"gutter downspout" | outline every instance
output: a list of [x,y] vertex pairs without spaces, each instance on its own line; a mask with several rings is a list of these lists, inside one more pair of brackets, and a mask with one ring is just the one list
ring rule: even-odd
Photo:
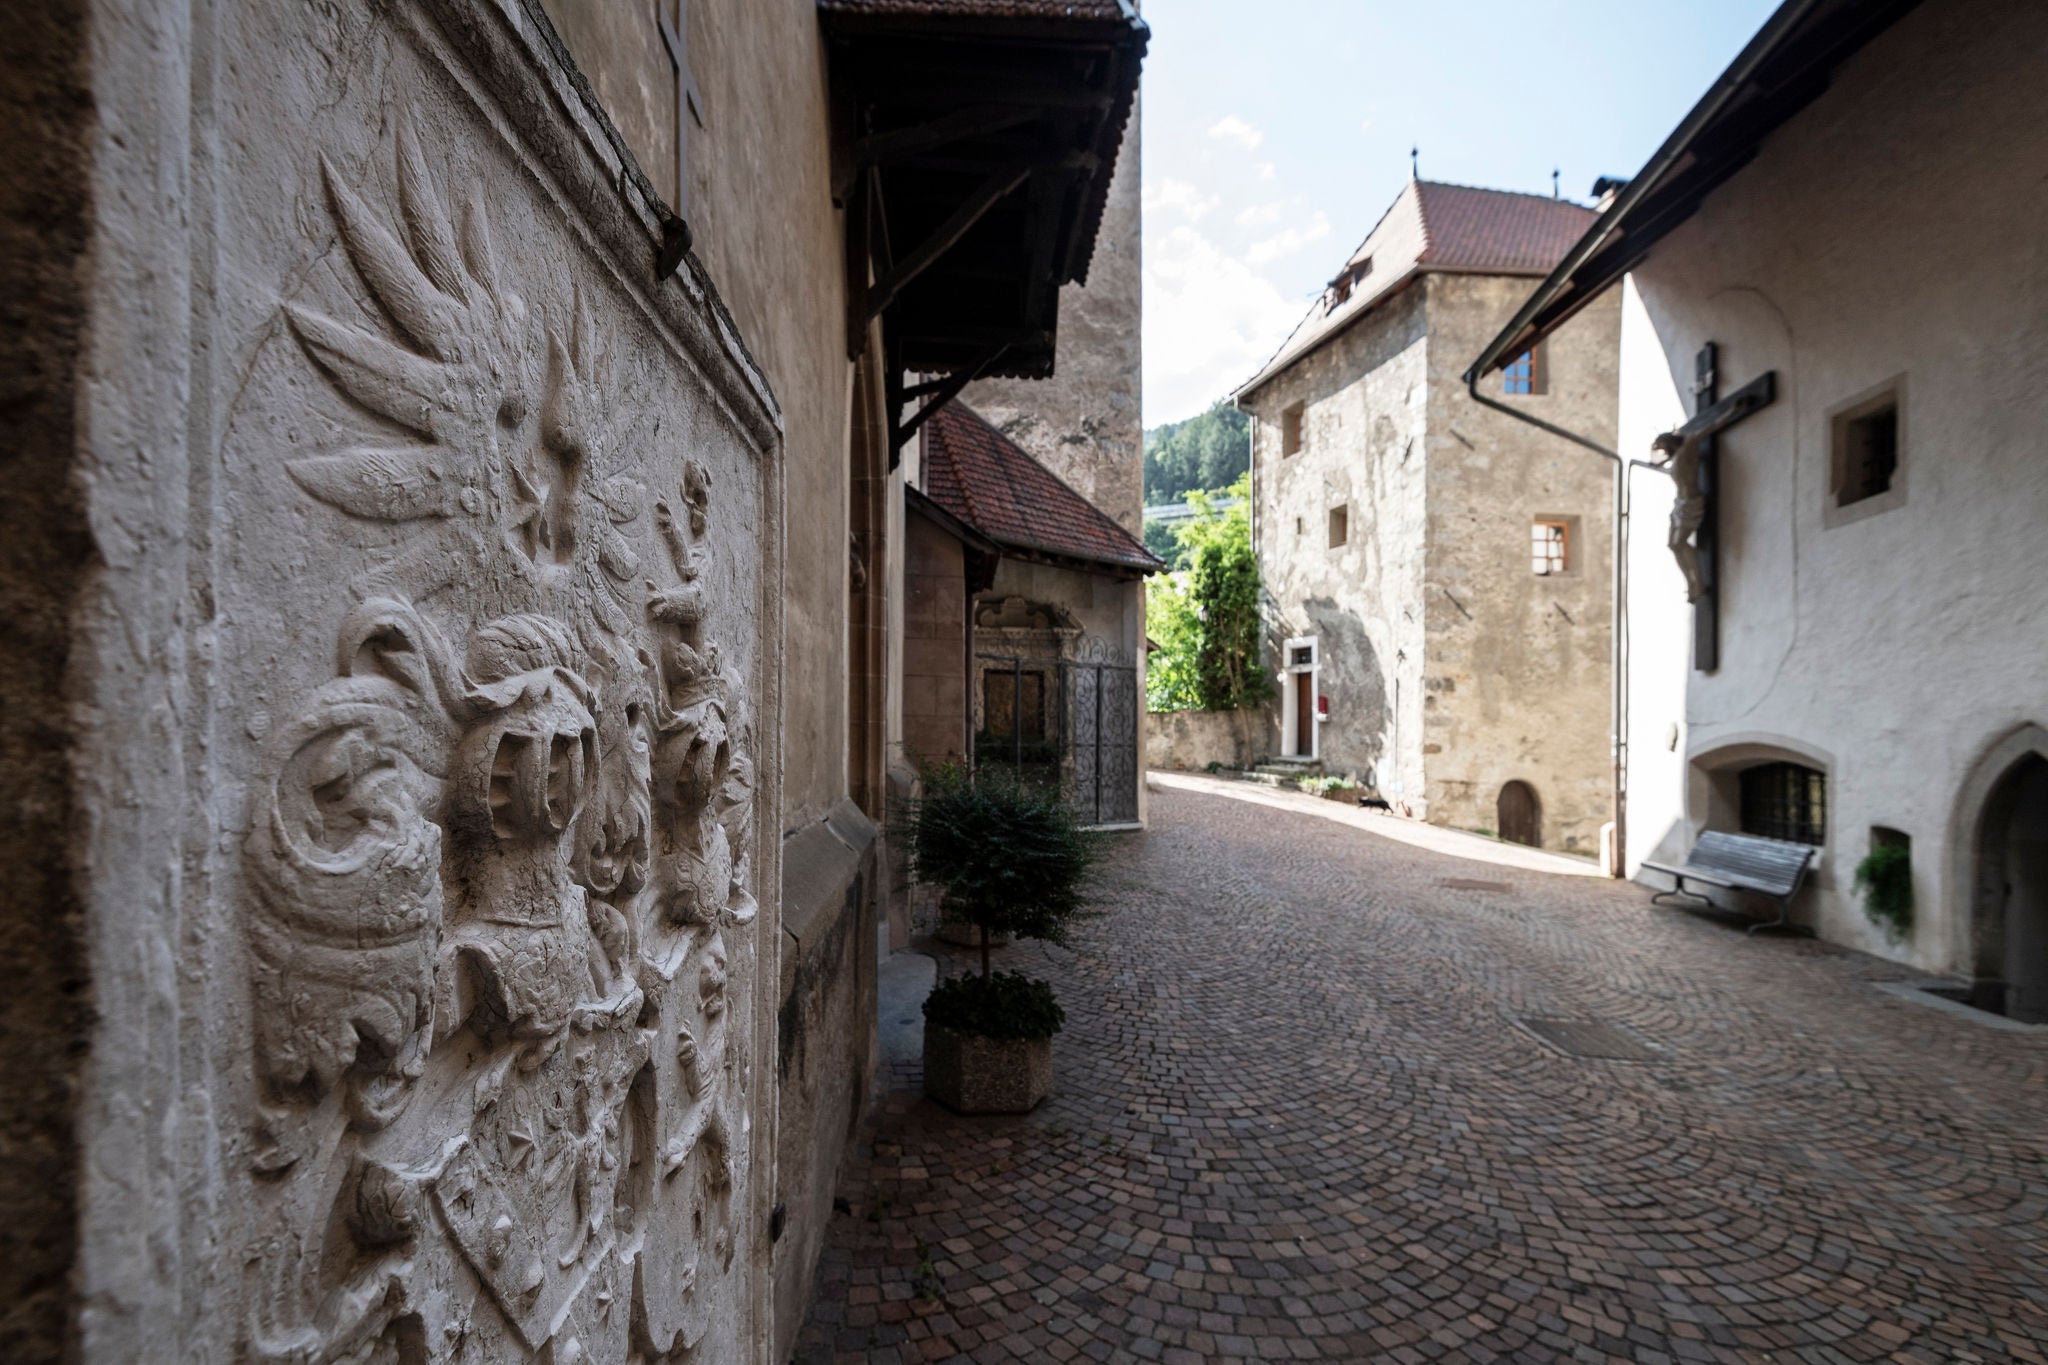
[[1465,375],[1469,395],[1476,403],[1587,449],[1615,465],[1611,547],[1613,558],[1610,635],[1612,793],[1613,841],[1611,875],[1616,879],[1626,879],[1627,823],[1627,694],[1629,658],[1626,639],[1627,583],[1626,569],[1630,507],[1629,470],[1639,467],[1665,473],[1664,466],[1625,457],[1581,434],[1536,417],[1479,392],[1477,369]]

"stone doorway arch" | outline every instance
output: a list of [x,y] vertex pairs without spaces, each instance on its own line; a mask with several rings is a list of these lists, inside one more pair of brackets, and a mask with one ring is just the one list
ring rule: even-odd
[[1533,847],[1542,847],[1540,798],[1531,784],[1518,779],[1510,781],[1503,786],[1497,799],[1497,826],[1499,835],[1503,840]]
[[2006,736],[1981,759],[1960,794],[1956,858],[1964,893],[1955,903],[1967,904],[1972,1004],[2028,1022],[2048,1021],[2048,730],[2030,724]]

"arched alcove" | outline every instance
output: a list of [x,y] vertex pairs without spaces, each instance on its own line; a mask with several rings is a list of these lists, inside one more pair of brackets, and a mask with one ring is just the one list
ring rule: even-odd
[[1518,779],[1510,781],[1503,786],[1497,799],[1497,829],[1502,840],[1534,847],[1542,847],[1540,798],[1532,785]]
[[2048,1022],[2048,731],[2031,724],[2003,738],[1980,761],[1958,796],[1958,822],[1962,836],[1954,853],[1965,893],[1956,902],[1968,905],[1968,961],[1972,977],[1972,1004],[2028,1022]]

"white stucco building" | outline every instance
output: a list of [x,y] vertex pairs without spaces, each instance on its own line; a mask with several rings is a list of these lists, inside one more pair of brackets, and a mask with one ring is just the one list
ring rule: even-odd
[[[1623,275],[1619,454],[1647,461],[1653,436],[1677,427],[1701,405],[1692,388],[1702,348],[1714,347],[1721,397],[1770,372],[1776,399],[1719,435],[1708,597],[1694,610],[1665,539],[1676,486],[1657,470],[1633,469],[1626,623],[1627,869],[1639,876],[1643,860],[1676,861],[1704,829],[1745,830],[1819,844],[1818,872],[1793,913],[1822,937],[1972,981],[1978,1003],[2023,1017],[2048,1017],[2048,536],[2048,253],[2041,229],[2048,212],[2048,7],[2028,0],[1941,0],[1886,6],[1787,2],[1474,367],[1482,374],[1573,314]],[[1909,843],[1916,914],[1910,932],[1894,940],[1865,913],[1854,870],[1873,846]]]

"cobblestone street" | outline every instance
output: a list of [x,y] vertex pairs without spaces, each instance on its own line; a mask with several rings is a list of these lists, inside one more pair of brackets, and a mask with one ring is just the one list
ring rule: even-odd
[[1998,1029],[1882,991],[1911,973],[1813,941],[1757,936],[1649,902],[1641,887],[1474,861],[1356,831],[1303,796],[1246,801],[1213,784],[1179,779],[1152,793],[1150,833],[1121,841],[1106,878],[1108,917],[1086,927],[1072,951],[1013,946],[1002,964],[1050,977],[1067,1009],[1052,1100],[1024,1119],[958,1119],[918,1096],[915,1069],[896,1067],[874,1134],[854,1147],[799,1356],[807,1362],[1429,1360],[1991,1361],[2048,1359],[2048,1034]]

